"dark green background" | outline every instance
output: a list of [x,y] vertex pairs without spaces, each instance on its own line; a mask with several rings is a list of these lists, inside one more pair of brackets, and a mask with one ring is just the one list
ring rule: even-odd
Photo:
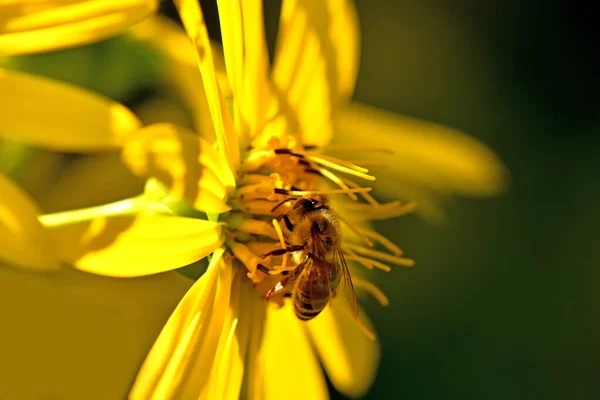
[[361,72],[355,98],[400,113],[451,125],[491,145],[509,168],[512,178],[510,192],[502,198],[487,200],[458,200],[449,212],[451,225],[431,228],[414,215],[381,225],[390,236],[396,235],[402,248],[419,262],[414,269],[399,269],[379,278],[379,284],[389,295],[393,304],[384,310],[372,301],[368,306],[381,336],[384,354],[380,372],[368,398],[457,399],[600,399],[600,274],[598,268],[599,233],[598,134],[600,127],[598,62],[592,58],[599,42],[591,9],[582,2],[487,1],[358,1],[363,41]]

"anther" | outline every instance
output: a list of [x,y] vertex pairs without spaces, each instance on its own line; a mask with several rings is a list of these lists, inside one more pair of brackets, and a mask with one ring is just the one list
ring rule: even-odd
[[285,148],[279,148],[281,149],[276,149],[274,150],[275,154],[280,155],[289,155],[294,156],[299,158],[303,158],[305,157],[301,154],[293,152],[291,149]]
[[262,264],[258,263],[256,269],[262,272],[267,275],[270,275],[270,271],[267,267]]

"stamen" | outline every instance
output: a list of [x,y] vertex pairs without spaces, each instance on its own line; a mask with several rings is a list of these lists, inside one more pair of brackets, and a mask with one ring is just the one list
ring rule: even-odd
[[356,255],[354,256],[348,256],[344,258],[349,261],[356,261],[360,263],[368,269],[373,269],[373,267],[377,267],[377,268],[386,272],[387,272],[391,271],[391,267],[376,260]]
[[268,190],[258,190],[244,194],[240,195],[239,199],[243,201],[261,200],[276,201],[277,197],[271,186]]
[[274,202],[269,201],[265,200],[259,200],[241,201],[237,202],[232,200],[230,205],[239,207],[239,209],[247,213],[259,215],[265,215],[272,216],[271,210],[273,207]]
[[272,158],[276,155],[272,150],[262,150],[260,151],[251,151],[248,155],[240,165],[239,170],[243,172],[246,171],[255,171],[259,169]]
[[238,181],[238,185],[239,187],[252,184],[263,183],[263,182],[272,180],[272,178],[273,177],[260,174],[244,174]]
[[[332,182],[336,184],[343,189],[350,190],[350,188],[338,177],[333,173],[326,169],[317,167],[315,170],[325,177],[332,181]],[[347,192],[348,196],[353,200],[358,200],[357,196],[353,193],[351,192]]]
[[[348,145],[328,145],[327,148],[328,151],[370,151],[382,153],[387,154],[394,154],[394,151],[392,149],[379,147],[364,146]],[[314,150],[312,149],[307,149],[307,151]]]
[[295,190],[275,189],[275,193],[296,196],[303,196],[313,194],[321,194],[325,195],[334,194],[363,193],[368,192],[372,190],[371,188],[358,188],[354,189],[344,189],[322,190],[316,190],[312,191],[306,190],[305,191]]
[[345,243],[344,246],[350,249],[354,250],[359,254],[363,255],[384,261],[393,263],[398,265],[403,266],[411,267],[415,265],[415,261],[407,258],[399,257],[357,245],[349,243]]
[[369,229],[361,228],[356,228],[360,233],[369,238],[374,240],[379,243],[392,253],[397,256],[403,255],[403,251],[387,238],[373,230]]
[[242,217],[235,229],[241,232],[258,235],[266,236],[270,238],[276,239],[278,238],[276,233],[273,229],[272,225],[267,221],[260,220]]
[[256,192],[266,194],[272,193],[274,184],[271,180],[267,180],[260,183],[253,184],[241,186],[236,189],[236,191],[240,198],[242,198],[246,195]]
[[366,326],[366,325],[359,317],[357,320],[357,322],[359,326],[363,332],[371,341],[375,341],[376,340],[376,336],[374,332]]
[[268,270],[267,275],[278,275],[286,271],[290,272],[295,270],[297,268],[296,266],[292,266],[283,268],[278,266],[275,266]]
[[345,248],[347,249],[343,249],[350,255],[345,256],[346,260],[356,261],[357,262],[361,264],[366,268],[371,271],[374,267],[374,266],[371,259],[366,258],[358,256],[355,252],[348,248]]
[[[365,192],[362,192],[361,195],[369,204],[371,204],[375,206],[379,206],[381,204],[376,200],[370,195]],[[345,183],[350,187],[354,189],[361,188],[358,184],[351,180],[347,179],[343,179],[341,180]]]
[[417,204],[412,202],[404,204],[398,201],[382,204],[376,207],[376,206],[357,203],[349,203],[345,204],[345,208],[357,211],[360,216],[368,220],[377,220],[388,219],[405,215],[415,211],[417,207]]
[[251,241],[244,244],[257,256],[260,256],[269,252],[276,249],[277,247],[276,246],[277,242],[269,242],[255,241]]
[[353,283],[356,288],[359,288],[364,290],[371,294],[381,305],[385,307],[389,305],[389,301],[386,295],[376,286],[370,282],[359,278],[353,278]]
[[[278,237],[282,249],[286,249],[286,245],[281,228],[277,220],[273,218],[272,222],[273,226],[274,227]],[[282,260],[281,269],[285,269],[287,264],[288,256],[287,252],[282,256]]]
[[350,162],[354,164],[364,166],[364,167],[380,169],[387,168],[389,167],[389,163],[377,162],[368,161],[358,160],[357,160],[352,159],[347,161]]
[[261,265],[260,270],[262,270],[267,267],[261,264],[262,259],[257,256],[245,245],[234,240],[230,238],[226,238],[226,243],[228,247],[233,253],[235,257],[243,263],[250,273],[254,273],[260,264]]
[[317,156],[307,156],[306,158],[317,163],[331,168],[336,167],[342,167],[350,169],[358,172],[367,173],[369,172],[368,169],[362,167],[351,163],[347,161],[323,155]]
[[373,243],[365,236],[361,234],[359,230],[352,224],[346,219],[339,214],[336,214],[337,218],[341,221],[360,239],[368,246],[370,247],[374,247]]
[[[316,157],[311,156],[309,159],[317,163],[334,170],[352,175],[371,181],[375,181],[375,177],[367,174],[360,171],[355,170],[345,166],[339,165],[335,163]],[[321,168],[314,168],[319,171],[322,172]]]

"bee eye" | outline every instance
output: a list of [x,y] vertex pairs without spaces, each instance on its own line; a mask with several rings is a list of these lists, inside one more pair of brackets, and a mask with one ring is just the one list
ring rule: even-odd
[[300,199],[295,202],[293,209],[302,209],[305,211],[310,211],[314,209],[314,205],[312,201],[308,199]]

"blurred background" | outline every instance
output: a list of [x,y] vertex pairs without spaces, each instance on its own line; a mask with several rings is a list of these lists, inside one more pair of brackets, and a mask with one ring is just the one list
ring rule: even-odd
[[[503,197],[482,200],[456,199],[448,210],[449,225],[430,225],[415,215],[381,223],[379,228],[417,262],[415,269],[398,268],[389,273],[372,274],[372,278],[390,298],[392,304],[386,309],[369,299],[364,303],[379,332],[384,352],[379,374],[367,399],[409,398],[414,399],[600,399],[600,312],[599,234],[600,166],[598,159],[600,119],[598,94],[600,90],[599,60],[593,56],[598,43],[597,18],[586,1],[549,0],[541,6],[535,1],[357,0],[362,36],[361,69],[354,99],[395,112],[444,124],[468,133],[492,147],[511,172],[511,190]],[[156,54],[125,38],[117,38],[85,48],[0,61],[3,65],[74,82],[124,102],[151,123],[156,110],[173,100],[153,84],[162,64]],[[53,197],[53,193],[64,193],[63,178],[80,170],[82,165],[110,162],[111,155],[84,158],[78,155],[57,155],[4,141],[0,146],[0,170],[4,170],[38,198],[46,211],[77,207],[100,194]],[[279,10],[278,1],[265,1],[268,36],[273,45]],[[219,41],[216,7],[213,1],[202,1],[211,35]],[[121,191],[139,192],[141,184],[133,179]],[[174,7],[164,2],[161,12],[174,17]],[[103,201],[118,200],[105,191]],[[98,175],[110,183],[111,176]]]

